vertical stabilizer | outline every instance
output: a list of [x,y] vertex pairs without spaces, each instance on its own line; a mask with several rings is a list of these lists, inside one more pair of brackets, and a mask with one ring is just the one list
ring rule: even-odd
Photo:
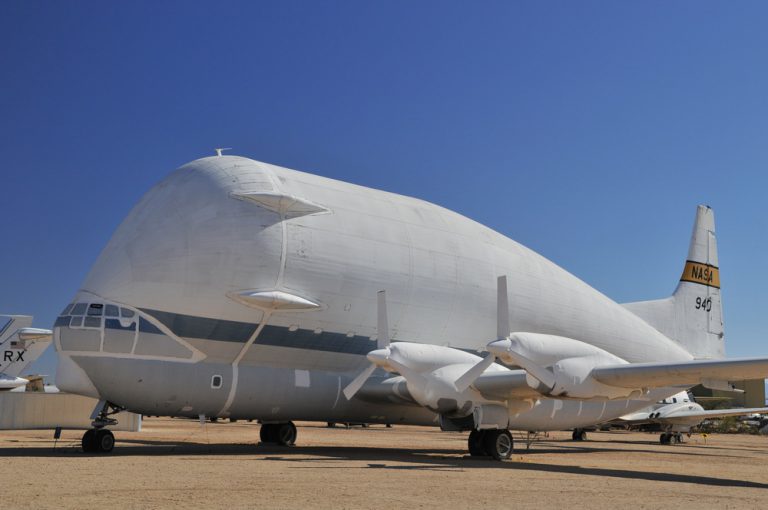
[[50,330],[43,330],[30,327],[32,323],[32,317],[19,315],[8,316],[0,315],[0,375],[8,377],[17,377],[29,364],[37,359],[50,344],[52,339]]
[[721,287],[713,210],[708,206],[698,206],[687,257],[679,283],[672,296],[666,299],[625,304],[626,308],[642,318],[661,332],[679,343],[695,357],[699,359],[723,358],[725,354],[723,320],[720,287]]
[[687,259],[678,286],[673,295],[675,302],[676,322],[676,337],[696,358],[721,358],[725,356],[723,323],[718,256],[713,210],[707,206],[698,206]]

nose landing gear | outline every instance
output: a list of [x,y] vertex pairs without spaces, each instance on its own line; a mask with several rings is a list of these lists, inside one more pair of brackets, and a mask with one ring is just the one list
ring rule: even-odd
[[83,452],[88,453],[107,453],[113,450],[115,443],[115,439],[113,433],[104,427],[108,425],[115,425],[118,423],[116,419],[110,417],[110,415],[117,414],[125,409],[105,400],[103,400],[98,403],[91,416],[92,420],[92,428],[86,431],[83,436],[81,441]]
[[115,440],[113,433],[107,429],[89,429],[84,433],[82,440],[82,448],[85,453],[107,453],[113,451]]

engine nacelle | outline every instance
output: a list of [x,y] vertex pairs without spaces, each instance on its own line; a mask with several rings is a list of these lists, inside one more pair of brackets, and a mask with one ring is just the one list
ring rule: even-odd
[[[589,356],[585,357],[576,357],[559,360],[551,367],[555,380],[555,385],[544,394],[560,398],[587,399],[621,399],[641,397],[643,390],[610,386],[598,381],[591,376],[592,370],[599,365],[616,364],[615,360],[605,358],[601,356]],[[529,375],[528,383],[532,382]]]
[[598,381],[591,376],[592,370],[598,366],[622,364],[626,364],[626,361],[598,347],[578,340],[554,335],[522,332],[510,334],[507,339],[494,342],[489,345],[491,351],[505,362],[519,365],[528,372],[527,381],[532,388],[544,395],[560,398],[587,399],[618,399],[638,397],[643,394],[643,390],[610,386]]
[[430,372],[449,365],[464,364],[472,364],[476,363],[481,359],[477,356],[454,348],[443,346],[405,342],[394,342],[389,347],[390,352],[389,357],[396,360],[414,370],[418,372]]
[[597,356],[605,356],[605,364],[627,363],[624,360],[596,346],[571,338],[554,335],[523,332],[518,332],[508,335],[508,350],[524,356],[538,365],[548,367],[564,359]]
[[[479,402],[486,401],[475,390],[468,388],[459,391],[455,385],[456,380],[483,359],[475,355],[449,347],[401,342],[391,344],[388,348],[370,352],[368,357],[373,363],[391,372],[398,372],[405,378],[408,392],[417,403],[437,413],[451,418],[471,416],[473,407]],[[498,366],[488,368],[493,371],[506,369]]]

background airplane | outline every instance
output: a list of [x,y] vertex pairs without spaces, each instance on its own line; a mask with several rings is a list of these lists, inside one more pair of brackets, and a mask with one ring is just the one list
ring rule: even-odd
[[611,423],[631,427],[636,427],[644,425],[658,425],[663,431],[660,436],[660,444],[669,444],[673,442],[682,443],[682,433],[690,434],[692,428],[697,426],[707,419],[730,416],[739,416],[768,413],[768,408],[742,408],[706,410],[696,402],[692,394],[684,391],[664,399],[645,409],[622,416]]
[[52,330],[32,328],[32,317],[20,315],[0,315],[0,390],[10,390],[25,386],[29,383],[28,379],[19,376],[25,368],[45,351],[52,342]]

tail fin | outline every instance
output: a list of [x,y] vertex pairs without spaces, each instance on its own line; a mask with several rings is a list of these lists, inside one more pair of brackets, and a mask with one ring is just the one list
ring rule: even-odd
[[29,364],[37,359],[51,343],[52,338],[50,330],[43,330],[30,327],[32,323],[32,317],[19,315],[7,316],[0,315],[0,374],[10,377],[17,377]]
[[667,336],[680,344],[697,359],[724,358],[725,348],[718,259],[713,210],[708,206],[698,206],[687,258],[678,286],[671,297],[660,300],[631,303],[623,305]]

